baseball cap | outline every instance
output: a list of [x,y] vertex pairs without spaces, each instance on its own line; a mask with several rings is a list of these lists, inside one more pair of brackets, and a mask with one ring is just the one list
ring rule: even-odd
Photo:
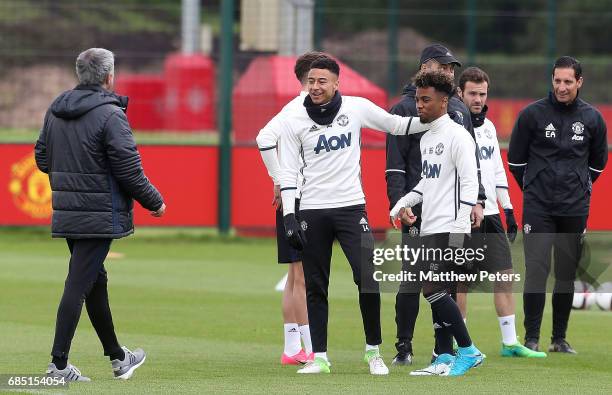
[[441,64],[454,64],[459,67],[461,67],[461,63],[453,56],[449,49],[444,46],[440,44],[432,44],[423,49],[420,60],[421,65],[429,60],[434,59]]

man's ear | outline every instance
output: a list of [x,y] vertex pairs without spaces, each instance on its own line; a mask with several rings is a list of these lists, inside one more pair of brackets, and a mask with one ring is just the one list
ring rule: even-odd
[[583,82],[583,77],[580,77],[577,82],[577,88],[580,89],[581,89]]

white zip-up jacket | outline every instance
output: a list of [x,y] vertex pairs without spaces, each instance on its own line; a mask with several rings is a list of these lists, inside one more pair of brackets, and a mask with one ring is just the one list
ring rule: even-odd
[[261,155],[269,175],[272,178],[274,185],[280,185],[281,170],[279,158],[278,145],[283,129],[283,123],[281,120],[293,111],[303,106],[303,101],[308,92],[301,91],[299,95],[286,104],[259,132],[256,141]]
[[284,215],[295,213],[294,202],[298,178],[298,174],[302,173],[303,178],[300,195],[300,210],[344,207],[366,203],[361,181],[361,128],[369,128],[399,135],[424,132],[429,126],[420,122],[419,117],[403,117],[389,113],[365,98],[349,96],[343,96],[341,107],[330,125],[319,125],[312,120],[303,106],[282,119],[284,131],[280,140],[281,187]]
[[492,215],[499,214],[498,199],[504,209],[512,209],[508,189],[508,184],[506,175],[502,160],[495,126],[489,119],[485,118],[484,123],[480,126],[474,129],[476,141],[478,145],[478,153],[480,161],[481,175],[481,182],[484,187],[487,198],[484,211],[484,215]]
[[421,180],[410,192],[400,199],[391,212],[391,217],[396,217],[401,207],[411,207],[422,202],[421,222],[421,235],[440,233],[471,233],[470,215],[472,207],[476,204],[478,193],[478,182],[474,140],[464,128],[455,122],[446,114],[429,124],[430,130],[422,136],[420,143],[422,167]]

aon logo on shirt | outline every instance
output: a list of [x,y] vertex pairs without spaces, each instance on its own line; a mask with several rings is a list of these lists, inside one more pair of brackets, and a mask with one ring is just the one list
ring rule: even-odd
[[314,150],[315,154],[319,154],[324,149],[327,153],[331,150],[335,150],[342,149],[351,145],[351,133],[348,133],[348,135],[342,134],[339,136],[332,136],[327,138],[324,134],[320,135],[316,146]]
[[422,173],[423,177],[427,179],[432,178],[439,178],[442,165],[437,163],[431,164],[429,163],[425,160],[422,165]]
[[494,150],[494,146],[481,146],[483,147],[479,147],[478,153],[480,161],[481,160],[489,160],[493,156]]

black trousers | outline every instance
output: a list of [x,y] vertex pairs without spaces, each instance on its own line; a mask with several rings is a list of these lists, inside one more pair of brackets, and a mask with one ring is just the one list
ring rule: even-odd
[[[404,282],[401,283],[396,297],[395,310],[395,316],[398,344],[412,341],[415,326],[419,311],[420,295],[422,286],[421,281]],[[419,215],[416,222],[411,226],[402,225],[402,244],[414,249],[420,248],[423,244],[419,235],[420,229],[421,219]],[[409,262],[402,260],[402,270],[408,272],[415,273],[418,279],[419,273],[424,267],[413,262]]]
[[572,304],[576,274],[582,253],[582,242],[588,216],[553,216],[525,209],[523,214],[524,248],[526,271],[525,275],[524,306],[524,324],[526,332],[525,339],[539,340],[542,319],[546,296],[546,285],[551,266],[551,255],[554,250],[554,266],[555,280],[552,299],[553,315],[553,326],[552,339],[565,339]]
[[326,209],[300,210],[300,219],[306,228],[307,244],[303,252],[303,265],[307,296],[307,306],[311,337],[314,352],[325,352],[327,348],[328,306],[328,290],[333,240],[338,240],[353,272],[353,279],[359,290],[359,302],[367,345],[377,345],[382,343],[380,320],[380,295],[378,285],[373,278],[373,252],[374,242],[364,205],[355,205],[346,207]]
[[121,352],[115,333],[109,304],[107,288],[107,275],[104,265],[104,261],[109,251],[112,239],[66,239],[71,255],[68,274],[65,283],[64,292],[58,308],[54,341],[51,355],[60,358],[67,358],[81,313],[83,302],[85,302],[88,314],[92,324],[102,344],[105,356]]

